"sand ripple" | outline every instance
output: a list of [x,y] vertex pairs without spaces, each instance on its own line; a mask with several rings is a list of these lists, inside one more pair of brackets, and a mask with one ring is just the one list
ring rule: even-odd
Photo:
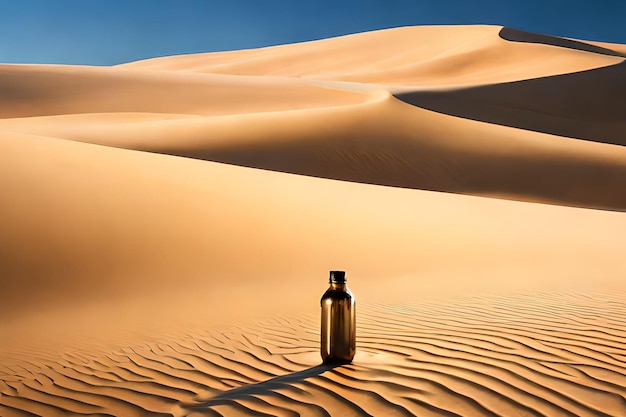
[[319,366],[317,318],[305,315],[219,329],[178,329],[151,339],[127,340],[117,348],[109,350],[67,346],[59,352],[35,346],[14,352],[3,352],[0,361],[0,416],[114,415],[125,416],[141,415],[196,416],[233,415],[323,416],[334,415],[509,416],[626,416],[626,295],[590,295],[535,294],[527,295],[459,299],[449,303],[434,302],[397,305],[359,305],[358,352],[354,364],[337,367]]

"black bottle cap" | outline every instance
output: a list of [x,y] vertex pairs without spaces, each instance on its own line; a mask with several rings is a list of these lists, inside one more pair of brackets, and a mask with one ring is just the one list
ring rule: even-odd
[[346,284],[345,271],[330,271],[330,277],[329,281],[330,283],[339,284]]

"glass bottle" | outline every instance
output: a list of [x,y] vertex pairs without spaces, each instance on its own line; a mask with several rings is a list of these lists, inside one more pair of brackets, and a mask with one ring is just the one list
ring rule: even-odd
[[354,357],[356,349],[356,316],[355,299],[346,284],[345,271],[330,271],[330,286],[321,298],[321,343],[320,352],[324,363],[350,363]]

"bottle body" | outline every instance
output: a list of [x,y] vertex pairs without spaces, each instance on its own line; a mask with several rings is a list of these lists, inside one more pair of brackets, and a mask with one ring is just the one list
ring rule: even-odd
[[330,286],[321,299],[321,343],[320,352],[324,363],[350,363],[354,357],[356,350],[356,314],[355,299],[347,286],[345,282],[333,282],[331,273],[331,279]]

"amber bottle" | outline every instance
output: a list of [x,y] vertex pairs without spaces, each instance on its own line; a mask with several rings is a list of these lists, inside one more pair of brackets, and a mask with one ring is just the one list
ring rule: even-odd
[[356,315],[355,300],[347,285],[344,271],[330,271],[330,286],[321,298],[321,343],[320,352],[324,363],[349,363],[353,360],[356,349]]

